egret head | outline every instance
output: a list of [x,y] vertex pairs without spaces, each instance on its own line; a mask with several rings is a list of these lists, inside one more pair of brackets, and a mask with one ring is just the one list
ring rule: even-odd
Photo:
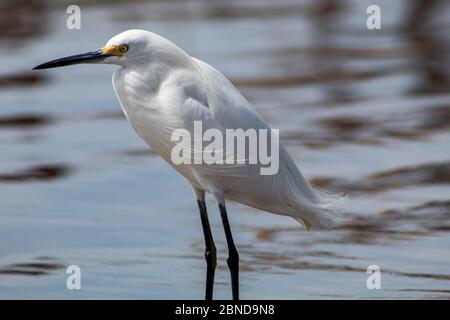
[[179,56],[181,50],[168,40],[153,33],[142,30],[128,30],[115,36],[108,41],[105,46],[98,50],[66,57],[50,61],[39,65],[33,68],[33,70],[46,69],[84,63],[111,64],[116,64],[124,67],[142,63],[148,63],[151,61],[163,60],[172,57]]

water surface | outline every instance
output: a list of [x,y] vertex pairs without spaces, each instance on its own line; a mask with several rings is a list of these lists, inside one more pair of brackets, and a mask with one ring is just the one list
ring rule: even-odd
[[[110,82],[114,66],[83,65],[36,73],[29,70],[35,65],[49,59],[99,48],[114,34],[130,28],[147,29],[167,37],[191,54],[212,64],[230,78],[273,128],[280,128],[282,140],[304,174],[319,186],[348,195],[345,223],[333,232],[305,232],[293,219],[266,214],[238,204],[229,204],[230,219],[241,258],[241,296],[245,299],[402,298],[415,299],[450,298],[450,56],[449,20],[450,6],[444,1],[381,1],[383,25],[381,31],[368,31],[365,26],[367,1],[275,1],[154,1],[150,2],[82,1],[82,30],[65,29],[67,2],[28,1],[21,5],[8,5],[1,11],[0,52],[3,60],[0,79],[0,298],[89,299],[108,298],[147,299],[202,299],[205,273],[202,231],[196,205],[188,184],[140,140],[121,113]],[[212,199],[208,199],[209,214],[219,254],[215,298],[229,299],[231,295],[229,276],[226,266],[227,250],[219,215]],[[82,269],[82,290],[66,290],[66,268],[73,263]],[[368,290],[366,267],[375,264],[382,269],[382,290]]]

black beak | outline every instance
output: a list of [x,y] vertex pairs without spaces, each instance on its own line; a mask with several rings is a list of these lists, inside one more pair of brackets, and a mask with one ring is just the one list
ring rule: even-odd
[[41,64],[33,68],[33,70],[38,70],[52,68],[65,66],[84,63],[94,63],[99,62],[112,55],[103,52],[102,50],[97,50],[99,51],[94,51],[82,54],[78,54],[54,60]]

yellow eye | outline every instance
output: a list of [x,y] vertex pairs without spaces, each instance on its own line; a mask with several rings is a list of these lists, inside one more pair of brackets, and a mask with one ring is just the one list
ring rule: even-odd
[[126,45],[122,45],[119,47],[119,51],[122,53],[126,53],[128,50],[130,48]]

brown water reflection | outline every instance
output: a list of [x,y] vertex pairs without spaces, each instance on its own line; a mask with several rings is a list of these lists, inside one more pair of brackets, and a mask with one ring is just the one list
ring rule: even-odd
[[0,88],[16,87],[27,86],[32,86],[46,82],[47,78],[45,75],[29,72],[22,72],[13,74],[5,75],[0,75]]
[[38,35],[44,32],[47,20],[48,5],[47,1],[27,0],[14,1],[12,0],[7,0],[1,2],[0,9],[0,39],[9,40],[16,42],[21,42]]
[[[426,1],[414,0],[408,16],[406,16],[406,20],[403,31],[416,46],[417,50],[421,53],[417,55],[417,67],[422,73],[422,79],[418,84],[414,91],[419,92],[437,92],[450,90],[450,81],[448,65],[450,42],[447,36],[443,35],[443,30],[437,30],[434,20],[434,16],[438,15],[438,11],[446,6],[445,1],[439,0]],[[434,30],[439,32],[430,32],[430,29]]]
[[[450,201],[431,201],[424,204],[403,209],[389,210],[383,211],[367,216],[348,214],[342,224],[333,235],[332,243],[351,244],[376,245],[382,243],[400,241],[408,241],[420,238],[426,236],[431,236],[438,232],[448,232],[450,229]],[[252,229],[258,241],[279,241],[287,234],[297,233],[299,229],[293,228],[258,228]],[[335,259],[340,259],[353,260],[358,258],[354,256],[347,256],[328,251],[307,251],[294,256],[328,257]],[[319,242],[327,242],[328,237],[324,237]],[[305,245],[311,241],[305,237]],[[249,250],[249,252],[255,249],[256,245]]]
[[38,165],[18,171],[10,173],[0,173],[0,183],[12,183],[34,181],[49,181],[62,178],[68,176],[72,172],[72,168],[70,166],[63,164],[44,164],[42,165]]
[[33,261],[35,262],[23,263],[18,263],[3,267],[0,267],[0,275],[26,276],[40,276],[47,275],[57,270],[64,268],[64,265],[51,261]]
[[351,111],[344,115],[339,115],[319,118],[315,122],[315,127],[308,130],[302,129],[286,133],[283,138],[287,140],[294,140],[299,141],[310,147],[332,147],[338,143],[345,143],[372,144],[377,145],[386,143],[386,139],[390,138],[412,140],[422,140],[434,134],[441,132],[447,132],[450,127],[450,105],[441,106],[439,105],[416,109],[406,110],[402,112],[386,112],[386,114],[360,115],[351,115]]
[[261,88],[298,86],[311,84],[319,82],[340,82],[371,79],[381,75],[386,75],[392,72],[396,72],[396,70],[388,69],[382,70],[376,69],[378,70],[331,70],[326,72],[307,75],[300,75],[282,76],[275,78],[235,79],[233,81],[237,86],[246,87],[257,87]]
[[441,184],[445,185],[450,183],[450,162],[445,163],[425,164],[414,167],[399,168],[372,174],[360,180],[356,180],[322,177],[324,178],[313,178],[311,181],[317,186],[331,190],[339,190],[346,193],[352,194],[382,192],[398,188],[411,187],[426,185]]
[[48,125],[53,122],[53,119],[49,116],[44,115],[40,114],[15,114],[17,115],[0,117],[0,128],[23,128],[21,129],[29,128],[34,128]]

